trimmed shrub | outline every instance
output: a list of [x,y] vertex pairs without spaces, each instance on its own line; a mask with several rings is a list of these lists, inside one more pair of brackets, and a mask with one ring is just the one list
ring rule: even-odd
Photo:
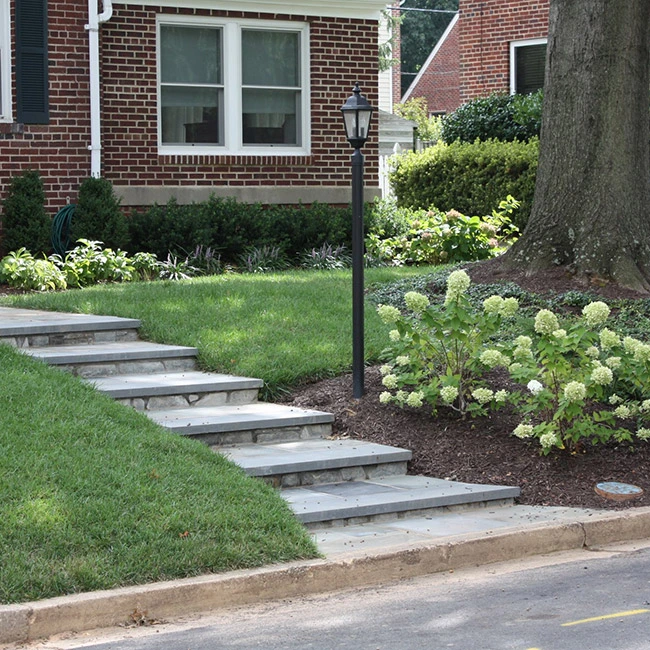
[[173,255],[191,256],[198,246],[208,247],[226,264],[238,264],[241,260],[241,256],[253,248],[262,249],[266,247],[277,248],[279,255],[295,263],[306,249],[323,246],[326,242],[335,246],[351,244],[351,210],[347,208],[337,208],[324,204],[315,203],[310,206],[263,206],[259,204],[240,203],[231,198],[220,198],[212,196],[208,201],[181,206],[173,198],[165,206],[155,205],[143,212],[134,212],[129,220],[131,250],[142,250],[153,253],[164,259],[170,251]]
[[101,241],[106,247],[117,250],[127,248],[129,243],[129,233],[127,221],[120,208],[119,200],[115,194],[111,183],[107,179],[91,177],[85,180],[80,186],[77,203],[71,225],[71,241],[75,242],[82,238],[91,241]]
[[3,203],[2,222],[3,228],[2,247],[3,254],[23,248],[27,249],[34,254],[47,253],[51,250],[51,221],[45,210],[45,194],[42,180],[39,173],[34,170],[29,170],[20,176],[16,176],[11,179],[7,196]]
[[520,202],[520,207],[514,215],[514,223],[522,232],[529,216],[533,198],[538,155],[538,139],[533,139],[527,143],[490,141],[470,143],[455,142],[449,145],[440,143],[419,153],[410,152],[398,158],[394,169],[390,175],[390,181],[398,201],[398,205],[403,207],[428,209],[433,206],[444,212],[454,209],[464,214],[490,214],[494,206],[506,196],[511,195]]
[[458,140],[462,142],[473,142],[477,139],[483,141],[493,139],[505,141],[524,140],[539,136],[541,121],[541,109],[542,93],[538,92],[527,96],[518,95],[496,94],[472,100],[461,106],[455,111],[444,118],[442,126],[442,140],[449,144]]

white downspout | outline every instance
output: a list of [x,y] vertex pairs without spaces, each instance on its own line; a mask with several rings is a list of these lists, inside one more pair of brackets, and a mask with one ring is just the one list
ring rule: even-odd
[[89,22],[85,27],[89,32],[90,119],[91,143],[88,147],[91,153],[91,177],[101,177],[101,137],[100,90],[99,34],[99,28],[100,24],[109,20],[112,16],[113,9],[111,0],[103,0],[103,12],[98,14],[97,0],[88,0],[88,6]]

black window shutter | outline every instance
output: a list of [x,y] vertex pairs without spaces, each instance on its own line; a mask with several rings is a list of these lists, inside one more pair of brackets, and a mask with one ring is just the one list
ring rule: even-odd
[[49,120],[48,84],[47,17],[47,0],[15,0],[16,20],[16,97],[17,121],[21,123],[34,124],[47,124]]
[[520,94],[526,94],[534,92],[543,87],[544,81],[546,50],[546,44],[537,44],[539,45],[521,46],[516,48],[516,92]]

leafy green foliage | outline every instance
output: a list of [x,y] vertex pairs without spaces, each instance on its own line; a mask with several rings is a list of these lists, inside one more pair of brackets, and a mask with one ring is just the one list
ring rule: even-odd
[[0,261],[0,281],[5,283],[14,288],[38,291],[52,291],[67,288],[66,274],[55,264],[46,258],[36,258],[23,247],[15,251],[11,252]]
[[125,217],[120,208],[120,202],[115,194],[111,183],[105,178],[88,178],[80,185],[78,199],[71,225],[71,241],[77,241],[82,238],[91,241],[101,241],[108,247],[114,249],[127,249],[129,242],[128,224]]
[[419,153],[411,152],[398,157],[393,170],[390,174],[390,181],[400,206],[416,209],[427,209],[432,205],[445,212],[454,209],[463,214],[490,214],[494,206],[499,204],[503,197],[509,195],[517,197],[521,205],[515,216],[515,224],[521,231],[525,226],[531,209],[534,192],[538,153],[538,141],[534,139],[526,143],[490,141],[470,143],[455,142],[449,145],[439,143]]
[[280,247],[266,245],[261,247],[252,247],[240,256],[240,267],[242,271],[249,273],[264,273],[274,271],[279,271],[288,268],[288,264],[284,256]]
[[349,245],[351,238],[351,212],[349,208],[336,208],[323,204],[315,203],[310,206],[268,206],[240,203],[230,198],[218,198],[214,196],[204,202],[181,206],[174,198],[164,206],[155,205],[143,212],[132,213],[130,220],[131,249],[152,252],[163,260],[169,252],[178,256],[186,256],[197,247],[209,248],[214,256],[219,256],[222,265],[238,264],[243,253],[249,249],[267,246],[279,248],[282,255],[292,262],[298,262],[301,254],[307,249],[321,246],[327,242],[336,245]]
[[391,237],[383,237],[381,233],[371,233],[366,240],[366,247],[369,255],[374,258],[382,259],[393,265],[454,263],[486,259],[500,253],[505,240],[511,240],[518,230],[512,224],[510,215],[520,204],[510,195],[506,200],[500,202],[498,210],[493,210],[492,215],[481,217],[476,216],[468,217],[454,210],[444,213],[434,208],[427,210],[411,210],[401,209],[397,220],[401,223],[403,214],[406,213],[406,226],[401,234]]
[[32,251],[36,254],[47,253],[51,250],[50,236],[51,232],[51,221],[45,210],[45,194],[42,180],[39,173],[34,170],[27,170],[22,175],[13,177],[10,182],[7,195],[3,202],[2,221],[2,251],[6,253],[22,248]]
[[526,141],[539,135],[541,123],[541,93],[527,96],[520,96],[499,93],[469,101],[445,117],[442,126],[442,140],[449,144],[456,141],[467,142],[483,141],[493,139],[504,141]]
[[324,243],[320,248],[314,248],[302,254],[301,263],[301,267],[306,269],[319,270],[331,270],[347,268],[352,264],[352,259],[346,247],[341,245],[335,247],[328,243]]
[[423,142],[434,143],[440,140],[442,130],[443,116],[429,116],[427,100],[423,97],[418,97],[409,100],[402,104],[396,104],[393,111],[398,115],[404,118],[415,122],[417,126],[416,130],[418,138]]

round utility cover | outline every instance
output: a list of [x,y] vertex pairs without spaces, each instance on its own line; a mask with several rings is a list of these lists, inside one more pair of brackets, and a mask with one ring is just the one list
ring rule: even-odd
[[605,498],[617,501],[621,501],[641,496],[644,493],[642,489],[633,485],[617,482],[604,482],[596,485],[595,489],[596,493]]

